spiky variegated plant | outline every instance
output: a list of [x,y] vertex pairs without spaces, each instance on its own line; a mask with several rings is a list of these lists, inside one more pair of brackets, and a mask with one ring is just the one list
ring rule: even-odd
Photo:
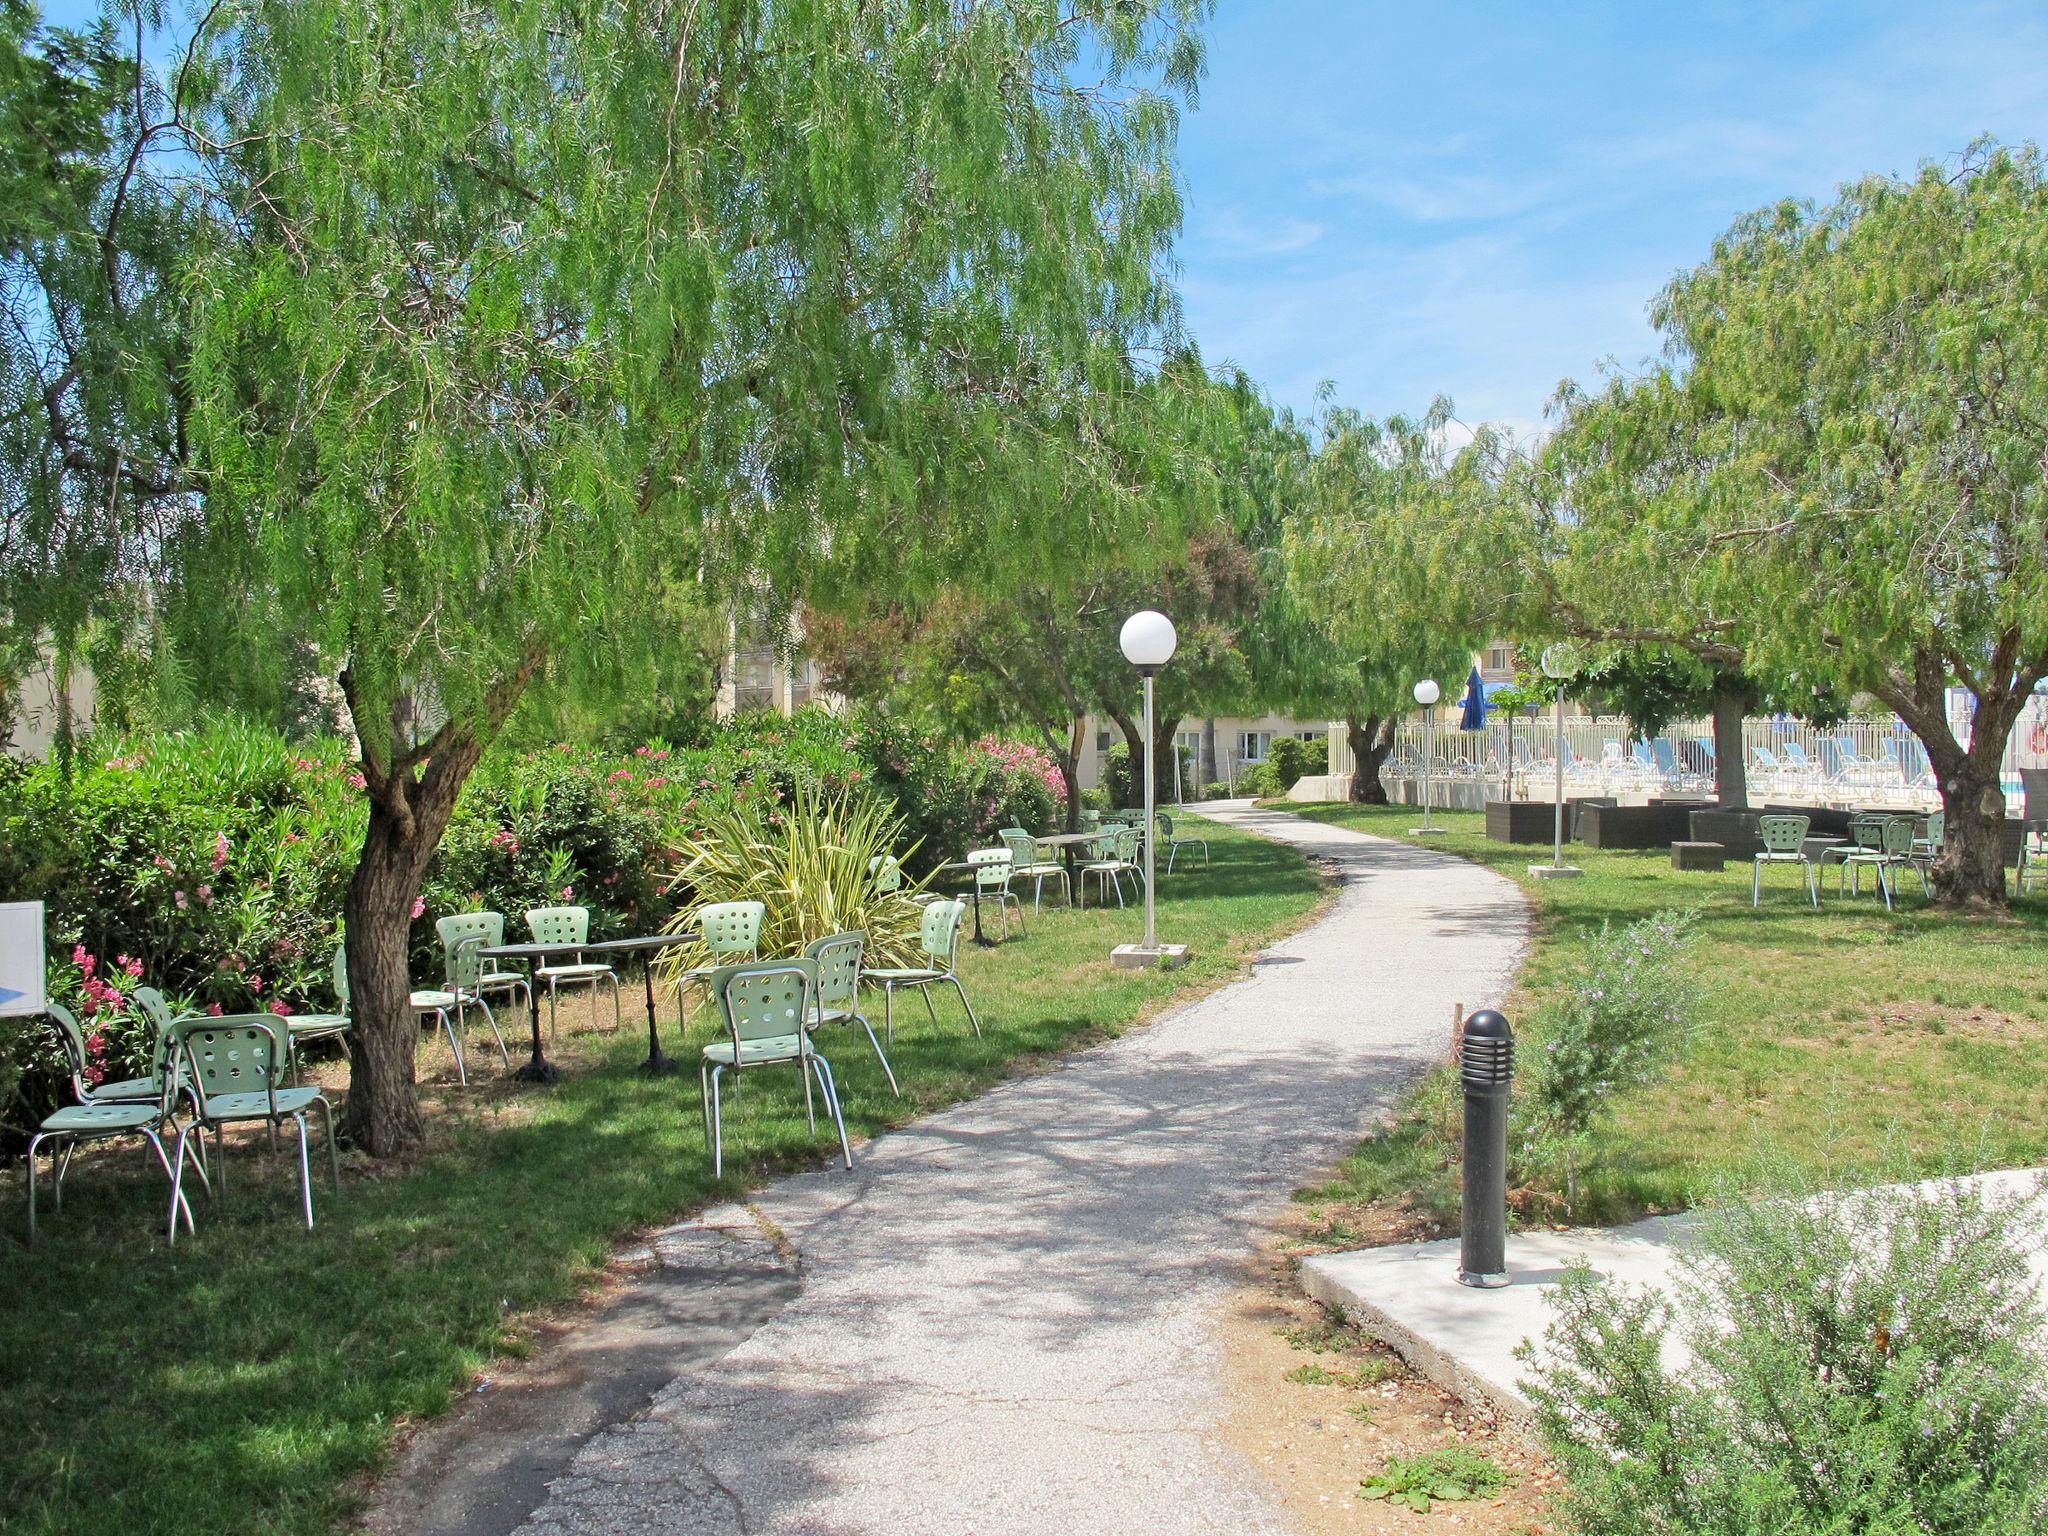
[[[763,959],[788,957],[825,934],[854,929],[867,933],[865,960],[869,965],[902,966],[918,963],[921,908],[910,897],[912,886],[884,891],[872,866],[875,859],[909,852],[897,846],[905,825],[901,816],[875,799],[827,798],[801,785],[789,802],[757,799],[714,814],[675,879],[693,892],[690,901],[673,916],[665,932],[695,932],[701,909],[722,902],[759,901],[766,906],[758,951]],[[663,963],[668,977],[707,960],[700,944],[692,943],[666,951]]]

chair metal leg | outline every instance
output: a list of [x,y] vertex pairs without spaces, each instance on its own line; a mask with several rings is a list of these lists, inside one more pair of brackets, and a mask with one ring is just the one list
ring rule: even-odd
[[1753,909],[1760,906],[1760,877],[1762,865],[1761,860],[1753,860],[1753,882],[1752,903]]
[[[178,1181],[174,1175],[172,1164],[164,1149],[157,1130],[151,1129],[144,1132],[159,1164],[176,1193]],[[177,1212],[182,1207],[185,1216],[188,1233],[196,1232],[189,1203],[180,1197],[174,1201],[171,1218],[172,1227],[174,1232]],[[195,1158],[195,1169],[201,1172],[202,1182],[205,1183],[205,1175]]]
[[68,1137],[63,1141],[60,1152],[53,1154],[53,1208],[61,1214],[63,1186],[78,1145],[76,1137]]
[[32,1245],[37,1239],[37,1187],[35,1169],[35,1159],[39,1146],[46,1138],[44,1134],[38,1133],[32,1137],[28,1145],[27,1163],[29,1207],[28,1218],[29,1241]]
[[552,1044],[558,1037],[557,988],[557,979],[550,976],[548,984],[549,1024],[549,1039]]
[[333,1106],[323,1097],[317,1100],[322,1109],[334,1192],[338,1199],[341,1192],[341,1180],[339,1167],[338,1148],[335,1133]]
[[495,1014],[483,994],[477,993],[475,1000],[484,1013],[488,1024],[500,1050],[503,1064],[509,1068],[509,1053],[502,1033],[495,1021]]
[[947,978],[955,988],[967,1012],[976,1037],[980,1038],[982,1034],[981,1027],[962,985],[957,976],[948,976]]
[[885,1028],[884,1035],[889,1047],[893,1049],[893,985],[885,981],[883,985],[885,1008]]
[[444,1034],[450,1043],[457,1067],[459,1084],[467,1086],[466,1067],[462,1050],[454,1028],[445,1009],[435,1009],[436,1014],[439,1020]]
[[900,1098],[900,1088],[893,1074],[893,1070],[881,1045],[876,1039],[870,1023],[863,1015],[856,1013],[853,1017],[865,1031],[879,1062],[882,1066],[893,1093]]
[[292,1115],[297,1127],[303,1211],[307,1231],[312,1232],[314,1223],[312,1200],[310,1189],[309,1134],[305,1115],[301,1112]]
[[815,1117],[814,1104],[810,1073],[802,1071],[800,1066],[800,1075],[803,1081],[807,1123],[807,1129],[811,1134],[815,1134]]
[[839,1136],[845,1167],[850,1170],[852,1166],[850,1147],[832,1073],[827,1058],[812,1052],[809,1057],[818,1076]]
[[614,1028],[615,1032],[622,1028],[621,995],[619,979],[615,971],[609,974],[613,997],[614,1013]]
[[930,994],[930,987],[928,983],[920,982],[916,984],[919,994],[926,1004],[929,1016],[936,1027],[939,1023]]
[[722,1123],[719,1093],[719,1080],[723,1065],[713,1065],[710,1078],[711,1112],[711,1130],[714,1165],[714,1178],[722,1178]]
[[1809,862],[1805,865],[1810,897],[1813,907],[1818,911],[1819,905],[1818,884],[1818,868]]

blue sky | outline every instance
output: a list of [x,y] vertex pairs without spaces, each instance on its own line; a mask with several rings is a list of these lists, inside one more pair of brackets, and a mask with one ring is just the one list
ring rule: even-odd
[[1181,125],[1187,211],[1181,274],[1189,324],[1210,363],[1240,363],[1284,404],[1307,409],[1320,380],[1333,380],[1339,401],[1375,414],[1421,410],[1437,392],[1451,395],[1461,417],[1531,429],[1560,379],[1590,377],[1606,357],[1631,363],[1656,350],[1645,306],[1671,274],[1698,261],[1736,214],[1789,195],[1826,199],[1839,183],[1872,172],[1909,174],[1925,159],[1952,159],[1980,134],[2048,143],[2048,8],[2039,3],[1853,4],[1478,3],[1370,4],[1341,0],[1219,0],[1200,105]]

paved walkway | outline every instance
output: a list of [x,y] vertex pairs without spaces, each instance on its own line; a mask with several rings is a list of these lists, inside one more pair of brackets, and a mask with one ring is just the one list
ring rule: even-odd
[[[645,1413],[597,1434],[523,1529],[540,1532],[973,1533],[1279,1532],[1285,1525],[1248,1465],[1210,1438],[1219,1413],[1213,1314],[1237,1282],[1260,1217],[1342,1152],[1421,1063],[1446,1049],[1452,1005],[1496,1002],[1524,942],[1525,906],[1510,883],[1451,856],[1228,804],[1211,814],[1290,842],[1340,869],[1344,889],[1328,917],[1264,955],[1252,976],[1047,1074],[1018,1081],[872,1143],[853,1168],[795,1176],[763,1192],[758,1206],[802,1271],[799,1297],[711,1367],[671,1381]],[[704,1222],[707,1238],[730,1242],[736,1212]]]

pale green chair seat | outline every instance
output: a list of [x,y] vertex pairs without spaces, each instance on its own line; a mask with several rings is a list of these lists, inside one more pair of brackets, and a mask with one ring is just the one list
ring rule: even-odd
[[[63,1182],[76,1148],[83,1143],[132,1135],[146,1139],[171,1184],[173,1231],[178,1213],[183,1213],[188,1231],[194,1230],[190,1206],[184,1200],[161,1138],[169,1132],[177,1091],[162,1085],[177,1082],[178,1073],[169,1065],[175,1047],[168,1033],[157,1040],[151,1079],[160,1085],[154,1099],[107,1103],[88,1099],[54,1111],[42,1121],[27,1147],[30,1242],[36,1241],[38,1197],[36,1157],[43,1144],[51,1144],[55,1209],[61,1212]],[[62,1013],[58,1035],[72,1070],[74,1089],[82,1087],[87,1060],[76,1019],[52,1004],[53,1017]],[[198,1166],[203,1183],[209,1177],[203,1163]]]
[[[82,1025],[64,1005],[48,1002],[45,1011],[55,1025],[70,1071],[72,1093],[79,1104],[100,1104],[154,1102],[163,1099],[163,1083],[157,1074],[88,1086],[86,1079],[88,1057]],[[165,1029],[169,1021],[166,1007],[161,1024],[155,1012],[145,1003],[142,1010],[152,1029],[152,1060],[158,1059]],[[137,995],[146,990],[157,996],[152,989],[138,988]]]
[[1919,874],[1924,894],[1928,889],[1925,866],[1914,857],[1914,822],[1909,816],[1887,815],[1855,819],[1850,829],[1856,845],[1842,852],[1838,887],[1845,882],[1852,896],[1860,895],[1860,871],[1867,867],[1873,869],[1888,911],[1894,909],[1893,870],[1910,867]]
[[860,1026],[866,1034],[894,1093],[900,1096],[900,1089],[887,1056],[859,1005],[859,989],[867,933],[860,930],[848,930],[821,937],[807,945],[803,955],[817,965],[817,988],[809,1026],[813,1031],[828,1024]]
[[274,1016],[280,1026],[288,1031],[288,1039],[280,1041],[288,1047],[289,1072],[293,1081],[297,1081],[299,1070],[299,1049],[302,1044],[320,1040],[333,1039],[341,1042],[345,1056],[353,1058],[349,1042],[352,1020],[348,1011],[349,997],[345,946],[338,945],[332,962],[331,979],[336,997],[342,1011],[335,1013],[314,1013]]
[[[558,1027],[556,1008],[558,987],[564,983],[596,985],[599,981],[610,981],[616,1030],[621,1024],[619,977],[610,965],[578,959],[567,963],[545,963],[534,968],[534,981],[548,984],[550,1039],[555,1038]],[[578,945],[588,942],[589,909],[578,906],[558,906],[528,910],[524,916],[535,943]]]
[[929,988],[949,983],[957,992],[977,1038],[982,1033],[970,1001],[955,971],[958,941],[966,904],[956,899],[933,902],[924,908],[920,936],[922,949],[929,964],[921,967],[862,968],[861,980],[881,986],[885,1001],[885,1042],[893,1048],[893,995],[896,990],[916,990],[923,997],[934,1024],[938,1023]]
[[712,1042],[703,1047],[704,1060],[727,1067],[759,1065],[793,1061],[801,1054],[800,1042],[795,1034],[741,1040],[737,1043],[727,1040]]
[[182,1180],[188,1142],[193,1133],[215,1132],[217,1155],[208,1189],[216,1201],[224,1202],[226,1186],[225,1127],[237,1123],[262,1122],[273,1136],[282,1121],[291,1120],[297,1126],[303,1217],[308,1232],[314,1225],[306,1112],[317,1104],[322,1112],[335,1194],[340,1195],[340,1177],[332,1105],[316,1087],[279,1088],[277,1080],[289,1037],[273,1014],[251,1013],[216,1017],[193,1017],[176,1021],[168,1034],[194,1096],[194,1120],[180,1131],[174,1169],[171,1235],[174,1242],[176,1211],[182,1200]]
[[777,1064],[795,1064],[803,1081],[808,1126],[815,1132],[814,1075],[835,1123],[846,1167],[853,1163],[829,1062],[815,1049],[808,1023],[816,1011],[818,967],[813,959],[768,960],[719,967],[708,980],[727,1027],[727,1038],[704,1046],[700,1066],[700,1099],[709,1146],[714,1160],[714,1177],[722,1177],[722,1107],[720,1087],[721,1075]]

